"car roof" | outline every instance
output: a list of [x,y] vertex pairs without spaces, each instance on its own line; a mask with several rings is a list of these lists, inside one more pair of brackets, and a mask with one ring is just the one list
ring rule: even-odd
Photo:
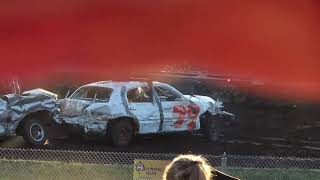
[[[107,88],[118,87],[127,87],[127,88],[140,86],[147,85],[147,82],[143,81],[97,81],[99,82],[95,82],[88,84],[87,84],[82,87],[89,87],[87,86],[96,87],[103,87]],[[163,85],[165,85],[165,83],[162,83],[153,81],[154,84]]]

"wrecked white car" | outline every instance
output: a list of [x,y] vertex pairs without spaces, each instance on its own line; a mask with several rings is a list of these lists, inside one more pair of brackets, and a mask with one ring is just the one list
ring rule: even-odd
[[56,104],[57,96],[52,93],[42,89],[33,89],[35,90],[26,91],[21,94],[20,93],[8,94],[0,97],[0,136],[22,135],[26,142],[32,145],[37,146],[43,145],[47,139],[48,135],[48,130],[49,124],[51,124],[50,120],[56,112],[58,108]]
[[97,82],[85,85],[77,89],[70,97],[59,100],[60,113],[55,115],[54,119],[58,124],[80,129],[84,133],[89,134],[110,135],[115,146],[127,146],[131,141],[133,136],[139,134],[164,133],[199,130],[202,129],[211,141],[217,141],[219,137],[219,127],[218,116],[222,115],[229,116],[231,120],[234,119],[234,115],[221,110],[222,103],[205,96],[194,96],[184,95],[174,88],[167,84],[158,82],[120,82],[104,81],[102,82]]

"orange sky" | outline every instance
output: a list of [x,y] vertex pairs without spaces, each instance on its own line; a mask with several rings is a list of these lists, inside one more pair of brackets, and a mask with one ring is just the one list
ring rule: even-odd
[[250,77],[273,82],[263,93],[271,93],[276,95],[279,89],[289,90],[288,96],[320,100],[319,96],[320,90],[320,60],[320,26],[319,22],[320,4],[316,1],[285,0],[253,1],[217,1],[166,0],[156,1],[142,0],[138,1],[118,0],[101,1],[97,0],[56,0],[54,1],[0,1],[0,53],[1,63],[0,70],[3,78],[17,76],[21,79],[36,80],[40,78],[45,79],[51,72],[64,71],[87,71],[100,74],[106,71],[112,71],[116,75],[123,75],[125,72],[135,70],[157,69],[160,65],[172,63],[176,64],[188,62],[194,66],[200,66],[208,69],[212,72]]

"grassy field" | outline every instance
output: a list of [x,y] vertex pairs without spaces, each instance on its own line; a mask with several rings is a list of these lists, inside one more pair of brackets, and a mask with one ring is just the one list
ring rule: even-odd
[[93,180],[112,179],[132,179],[132,165],[125,166],[119,165],[103,165],[72,163],[50,162],[26,161],[0,160],[0,179],[11,179],[15,180],[19,179],[28,180],[43,180],[68,179],[72,180],[85,179]]
[[[57,179],[68,179],[72,180],[85,179],[94,180],[111,179],[132,179],[132,165],[101,165],[89,164],[71,163],[51,162],[33,161],[11,160],[0,160],[0,179],[11,179],[15,180],[19,179],[28,180],[39,180],[46,179],[50,180]],[[320,171],[313,170],[291,169],[243,169],[237,168],[239,169],[228,169],[227,173],[231,174],[244,180],[270,180],[281,179],[300,180],[304,179],[313,180],[320,179]]]
[[248,169],[248,168],[244,169],[242,168],[239,168],[235,169],[230,169],[226,171],[227,173],[235,176],[242,179],[243,180],[291,180],[319,180],[320,178],[320,170],[297,169],[262,169],[252,168]]

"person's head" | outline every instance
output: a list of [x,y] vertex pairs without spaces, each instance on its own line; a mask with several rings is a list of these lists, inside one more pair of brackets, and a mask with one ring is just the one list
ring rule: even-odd
[[212,176],[212,172],[213,168],[209,165],[208,164],[205,159],[200,156],[190,155],[181,155],[177,157],[165,168],[165,169],[163,177],[163,180],[210,180]]

